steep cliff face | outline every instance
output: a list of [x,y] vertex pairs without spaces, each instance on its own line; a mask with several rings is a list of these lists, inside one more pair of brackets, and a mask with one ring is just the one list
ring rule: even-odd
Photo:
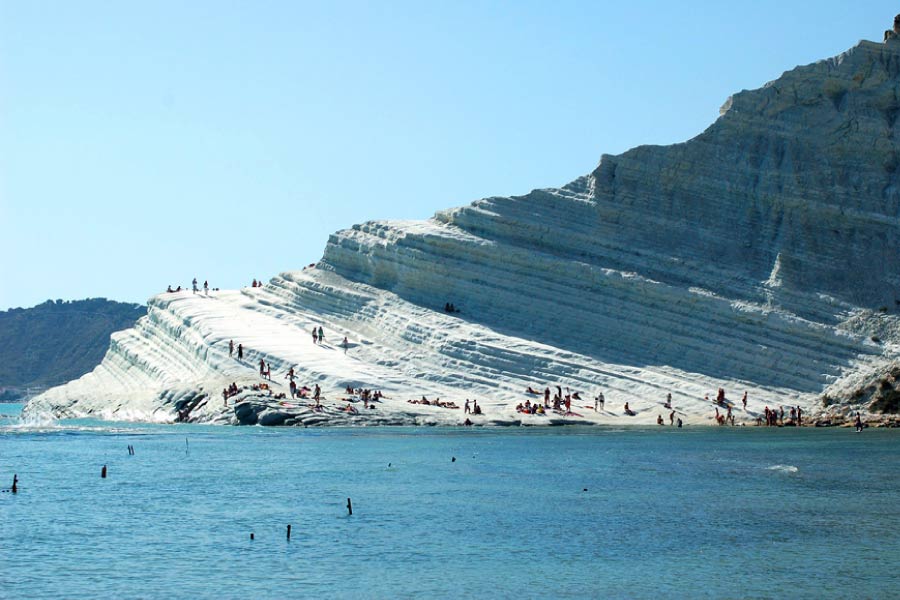
[[[208,313],[191,298],[151,300],[149,317],[132,332],[117,337],[93,381],[118,373],[96,389],[125,389],[133,371],[147,397],[141,410],[164,410],[159,398],[176,385],[188,389],[203,381],[234,377],[246,372],[217,355],[225,339],[259,330],[235,331],[228,319],[259,320],[266,336],[254,338],[253,347],[278,365],[297,363],[313,378],[338,388],[351,381],[415,396],[424,388],[445,397],[486,396],[511,415],[523,388],[561,381],[579,390],[604,389],[655,417],[656,399],[671,390],[688,414],[699,417],[712,410],[699,399],[721,386],[752,390],[751,396],[771,404],[798,403],[812,409],[827,390],[831,404],[863,373],[876,373],[899,354],[896,309],[900,304],[900,153],[895,135],[900,107],[900,41],[864,42],[840,56],[791,70],[761,89],[740,92],[727,101],[718,120],[698,137],[679,145],[638,147],[618,156],[604,156],[594,172],[559,189],[536,190],[522,197],[483,199],[465,207],[442,211],[426,222],[369,222],[332,235],[317,268],[282,274],[261,290],[216,299],[233,307]],[[320,361],[284,340],[323,320],[340,335],[360,340],[348,363]],[[84,383],[76,382],[40,398],[34,405],[71,410],[91,394]],[[447,315],[441,308],[451,301],[461,312]]]

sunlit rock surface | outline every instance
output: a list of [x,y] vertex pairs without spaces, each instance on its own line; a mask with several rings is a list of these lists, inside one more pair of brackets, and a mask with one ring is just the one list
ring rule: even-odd
[[[900,200],[897,119],[900,114],[900,40],[864,42],[837,57],[793,69],[760,89],[738,93],[727,100],[717,121],[691,141],[670,146],[641,146],[618,156],[605,155],[595,171],[559,189],[536,190],[525,196],[489,198],[441,212],[426,222],[370,222],[333,234],[318,265],[278,275],[263,287],[203,295],[165,293],[150,300],[149,313],[134,329],[115,334],[105,360],[94,372],[32,400],[26,412],[65,415],[101,414],[121,418],[171,420],[178,418],[227,423],[289,424],[460,423],[463,411],[407,403],[423,396],[462,403],[477,398],[485,413],[475,423],[656,422],[667,393],[672,393],[677,416],[688,422],[711,422],[715,407],[703,398],[724,387],[740,421],[754,422],[764,406],[799,405],[808,413],[845,412],[859,404],[858,385],[889,371],[900,347]],[[249,390],[224,405],[220,389],[233,381],[246,386],[260,382],[257,367],[260,357],[272,365],[274,393],[286,392],[285,370],[296,367],[300,384],[320,384],[326,398],[323,410]],[[523,416],[513,407],[527,398],[524,389],[558,385],[581,392],[569,415]],[[384,390],[388,397],[374,409],[343,412],[346,385]],[[243,363],[227,354],[231,339],[247,348]],[[313,344],[310,330],[321,323],[326,333],[326,344]],[[606,410],[593,411],[593,396],[603,391]],[[738,400],[746,390],[750,400],[746,413]],[[638,415],[623,415],[625,401]],[[460,312],[443,311],[450,301]]]

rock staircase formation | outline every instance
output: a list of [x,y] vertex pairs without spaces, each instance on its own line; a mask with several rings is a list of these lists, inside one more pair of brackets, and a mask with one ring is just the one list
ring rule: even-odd
[[[800,404],[809,412],[827,394],[830,410],[843,406],[856,384],[892,366],[900,348],[900,149],[895,135],[900,107],[900,38],[880,44],[865,41],[840,56],[794,69],[760,89],[737,93],[724,104],[719,120],[693,140],[670,146],[641,146],[618,156],[604,155],[595,171],[559,189],[536,190],[524,196],[489,198],[436,214],[430,221],[370,222],[333,234],[317,266],[279,275],[263,287],[197,297],[187,292],[153,297],[148,314],[134,329],[114,335],[106,359],[93,373],[34,399],[27,410],[73,415],[101,412],[122,418],[169,419],[202,389],[213,396],[231,380],[253,381],[259,357],[270,363],[274,374],[295,365],[302,381],[315,381],[334,396],[347,385],[387,390],[394,399],[378,409],[380,422],[460,422],[461,414],[404,403],[423,394],[457,401],[477,396],[494,422],[547,422],[519,416],[513,409],[526,386],[565,385],[590,397],[601,389],[616,409],[587,418],[593,422],[623,422],[618,406],[628,400],[639,415],[627,422],[654,423],[662,398],[671,391],[683,419],[705,421],[713,411],[701,398],[723,386],[734,396],[750,391],[750,420],[764,405]],[[191,409],[191,421],[301,423],[302,407],[263,399],[245,420],[211,401]],[[249,351],[242,364],[227,355],[228,339],[240,340]],[[314,347],[307,332],[318,323],[326,327],[327,344]],[[450,315],[441,310],[448,301],[461,309]],[[336,344],[346,335],[353,343],[345,351]],[[313,422],[341,422],[318,415]]]

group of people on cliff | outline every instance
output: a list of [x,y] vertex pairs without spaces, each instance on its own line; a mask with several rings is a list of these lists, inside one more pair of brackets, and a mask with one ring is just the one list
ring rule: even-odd
[[[460,407],[451,401],[442,401],[439,397],[433,400],[428,400],[426,396],[423,395],[420,400],[408,400],[407,402],[411,404],[417,404],[441,407],[442,408],[454,409],[458,409]],[[468,400],[467,402],[467,409],[468,407]]]
[[[196,277],[192,281],[192,293],[196,294],[199,292],[198,281]],[[176,293],[182,291],[182,286],[178,286],[174,290],[171,285],[168,285],[166,292],[169,293]],[[204,294],[208,296],[210,289],[208,281],[204,281],[203,288]],[[218,291],[218,288],[214,288],[213,291]]]
[[803,409],[799,406],[789,408],[789,419],[785,422],[785,409],[782,405],[779,410],[771,409],[767,406],[765,406],[763,415],[757,418],[757,425],[774,426],[780,426],[789,425],[802,426],[803,422]]

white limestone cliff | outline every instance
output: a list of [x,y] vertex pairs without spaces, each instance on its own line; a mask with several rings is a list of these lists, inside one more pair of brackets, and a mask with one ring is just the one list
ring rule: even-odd
[[[333,234],[317,266],[280,274],[263,287],[199,296],[186,292],[152,297],[148,314],[134,329],[115,334],[106,357],[94,372],[33,399],[25,412],[167,420],[177,416],[210,422],[281,424],[364,423],[458,423],[465,417],[456,410],[409,404],[406,399],[437,396],[460,404],[476,397],[487,413],[478,422],[539,424],[554,422],[655,423],[666,394],[672,392],[678,417],[690,422],[710,422],[715,408],[702,398],[723,386],[733,402],[748,390],[750,410],[737,412],[738,421],[754,421],[764,406],[799,405],[806,411],[841,415],[868,402],[858,391],[876,381],[890,382],[900,356],[900,152],[896,136],[900,106],[900,40],[864,42],[837,57],[793,69],[762,88],[738,93],[728,99],[715,123],[691,141],[670,146],[641,146],[618,156],[605,155],[595,171],[559,189],[536,190],[522,197],[494,197],[442,212],[424,222],[370,222]],[[225,408],[219,393],[227,383],[256,384],[258,359],[272,363],[275,392],[286,391],[283,373],[293,365],[303,383],[319,383],[328,398],[324,411],[247,391]],[[522,416],[513,407],[526,399],[523,389],[558,385],[582,392],[574,415]],[[389,397],[374,410],[352,414],[336,411],[346,385],[384,390]],[[248,348],[243,364],[227,354],[230,338]],[[327,344],[313,345],[309,332],[314,324],[326,328]],[[606,411],[585,410],[599,390],[606,396]],[[638,413],[634,418],[622,414],[625,401]],[[346,335],[351,343],[346,351],[337,344]],[[444,313],[447,301],[461,312]]]

